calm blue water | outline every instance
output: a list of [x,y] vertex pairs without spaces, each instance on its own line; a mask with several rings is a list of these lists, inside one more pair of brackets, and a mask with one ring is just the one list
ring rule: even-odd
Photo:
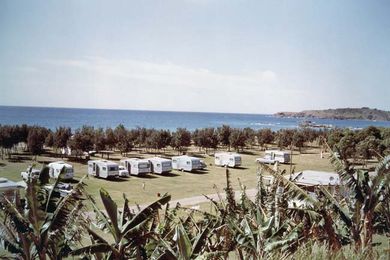
[[[121,110],[87,109],[53,108],[26,107],[14,107],[0,106],[0,124],[23,124],[44,126],[54,130],[57,126],[68,126],[73,129],[77,129],[83,125],[88,125],[96,127],[115,127],[121,123],[128,128],[143,127],[150,128],[174,130],[178,127],[183,127],[193,130],[197,128],[208,127],[218,127],[224,124],[239,128],[250,127],[255,129],[266,128],[270,128],[276,130],[283,128],[296,128],[303,119],[287,118],[280,118],[269,115],[213,113],[183,112],[143,111],[133,110]],[[390,122],[380,121],[348,120],[327,120],[315,119],[314,121],[319,124],[330,124],[334,126],[341,127],[361,128],[372,125],[377,126],[390,127]]]

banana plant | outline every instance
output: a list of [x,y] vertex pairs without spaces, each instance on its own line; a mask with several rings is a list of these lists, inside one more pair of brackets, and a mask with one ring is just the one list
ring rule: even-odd
[[100,190],[100,197],[103,203],[105,211],[100,210],[97,206],[95,201],[90,196],[91,204],[96,215],[96,221],[95,226],[101,230],[111,235],[113,243],[102,236],[92,227],[87,227],[87,231],[91,237],[92,245],[85,246],[72,251],[71,254],[75,256],[85,255],[83,256],[94,255],[98,259],[127,259],[131,258],[142,259],[146,259],[145,246],[148,239],[151,235],[148,231],[147,225],[154,218],[161,206],[169,202],[172,196],[166,194],[156,201],[146,207],[136,214],[132,213],[128,204],[128,199],[124,196],[125,201],[122,209],[120,212],[117,205],[106,190],[102,188]]
[[[350,232],[350,235],[357,248],[372,248],[372,239],[376,225],[387,225],[379,222],[382,216],[388,214],[388,200],[390,197],[390,156],[387,156],[379,162],[371,176],[366,172],[362,170],[357,170],[351,167],[347,160],[340,157],[338,152],[331,152],[331,161],[340,177],[345,188],[344,193],[344,206],[335,200],[331,195],[324,190],[322,192],[331,204],[340,214],[341,219]],[[386,219],[382,220],[388,223]]]
[[2,241],[2,246],[11,253],[22,259],[60,259],[68,254],[71,250],[81,239],[81,234],[82,230],[76,227],[84,225],[84,219],[82,215],[84,186],[82,180],[74,186],[72,191],[66,197],[61,197],[56,190],[57,190],[61,177],[65,173],[65,168],[62,169],[59,177],[51,189],[47,189],[49,169],[45,165],[40,172],[39,179],[31,178],[27,179],[27,186],[23,201],[25,201],[25,205],[16,205],[4,197],[2,207],[3,211],[0,215],[0,241]]
[[174,232],[169,235],[173,235],[173,237],[166,237],[160,240],[160,243],[153,253],[151,259],[178,259],[182,260],[199,259],[207,259],[211,258],[216,259],[225,253],[216,251],[211,252],[207,249],[206,244],[208,243],[209,237],[213,235],[211,227],[212,224],[210,223],[202,229],[198,230],[192,239],[190,233],[185,227],[185,223],[179,222],[174,228]]

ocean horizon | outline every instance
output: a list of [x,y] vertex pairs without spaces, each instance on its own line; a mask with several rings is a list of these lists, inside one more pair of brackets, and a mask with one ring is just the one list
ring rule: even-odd
[[[128,128],[144,127],[149,128],[174,130],[179,127],[183,127],[192,130],[197,128],[212,127],[218,127],[225,124],[233,127],[242,128],[249,127],[254,129],[269,128],[273,130],[277,130],[285,128],[297,128],[304,118],[283,118],[268,114],[231,113],[213,112],[164,111],[150,110],[105,109],[97,108],[71,108],[49,107],[6,106],[0,106],[0,125],[13,124],[22,124],[43,126],[54,130],[60,126],[66,126],[70,127],[74,130],[85,125],[96,127],[108,128],[109,127],[113,128],[120,124]],[[342,128],[363,128],[369,126],[386,127],[390,127],[390,121],[349,120],[319,119],[309,119],[318,124],[324,124]]]

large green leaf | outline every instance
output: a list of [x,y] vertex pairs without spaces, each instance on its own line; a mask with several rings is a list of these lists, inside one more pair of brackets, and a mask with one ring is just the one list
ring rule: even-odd
[[164,205],[170,201],[171,197],[170,195],[165,194],[159,199],[146,207],[140,211],[137,215],[133,217],[131,221],[127,222],[122,228],[122,234],[126,233],[131,229],[143,222],[147,219],[150,219],[157,210],[161,208],[162,205]]
[[192,247],[191,242],[186,231],[181,223],[180,223],[176,226],[175,231],[175,239],[179,253],[179,258],[182,259],[189,260],[191,257]]
[[288,235],[284,236],[284,238],[283,239],[279,238],[272,241],[266,241],[264,249],[267,252],[269,252],[278,248],[290,245],[290,244],[295,242],[298,240],[300,232],[303,226],[303,224],[299,224],[292,230],[291,231]]
[[61,178],[62,175],[65,174],[66,167],[64,166],[63,166],[58,177],[55,182],[52,189],[50,191],[48,196],[46,205],[45,210],[45,212],[49,212],[48,211],[49,206],[53,199],[53,194],[55,194],[55,190],[60,182]]
[[121,238],[121,233],[118,226],[118,210],[117,205],[112,199],[108,192],[103,188],[101,188],[100,191],[100,195],[104,206],[106,211],[109,218],[109,226],[111,231],[113,231],[112,234],[116,242],[119,243],[119,242]]
[[352,226],[352,220],[348,212],[347,213],[347,209],[344,209],[334,197],[333,195],[329,193],[327,189],[321,186],[318,186],[318,187],[324,195],[331,203],[331,204],[336,211],[340,216],[347,226],[350,227]]
[[24,217],[15,207],[7,198],[4,198],[3,202],[4,208],[6,212],[6,215],[11,218],[12,223],[14,224],[14,228],[20,233],[28,233],[33,231],[30,226],[30,224],[29,220]]
[[206,243],[207,241],[207,239],[210,234],[210,227],[212,224],[213,223],[209,223],[203,230],[196,238],[194,242],[192,247],[192,251],[191,255],[194,255],[192,256],[199,254],[202,249]]
[[282,182],[285,186],[285,192],[288,192],[289,194],[290,199],[295,199],[304,200],[315,207],[319,205],[319,201],[310,196],[308,193],[299,187],[293,182],[284,177],[284,176],[277,171],[275,171],[265,164],[261,163],[259,163],[260,167],[261,168],[275,177],[278,181]]
[[91,245],[80,248],[72,251],[71,254],[71,255],[75,256],[86,255],[90,255],[98,253],[108,253],[113,250],[115,250],[115,248],[114,248],[108,244],[104,243],[97,243],[92,245]]

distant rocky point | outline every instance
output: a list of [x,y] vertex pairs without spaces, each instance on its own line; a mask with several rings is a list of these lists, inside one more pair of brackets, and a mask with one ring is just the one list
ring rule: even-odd
[[320,110],[307,110],[300,112],[279,112],[275,114],[275,116],[284,117],[309,118],[332,119],[354,119],[384,121],[390,121],[390,111],[386,111],[377,109],[373,109],[366,107],[360,108],[343,108]]

